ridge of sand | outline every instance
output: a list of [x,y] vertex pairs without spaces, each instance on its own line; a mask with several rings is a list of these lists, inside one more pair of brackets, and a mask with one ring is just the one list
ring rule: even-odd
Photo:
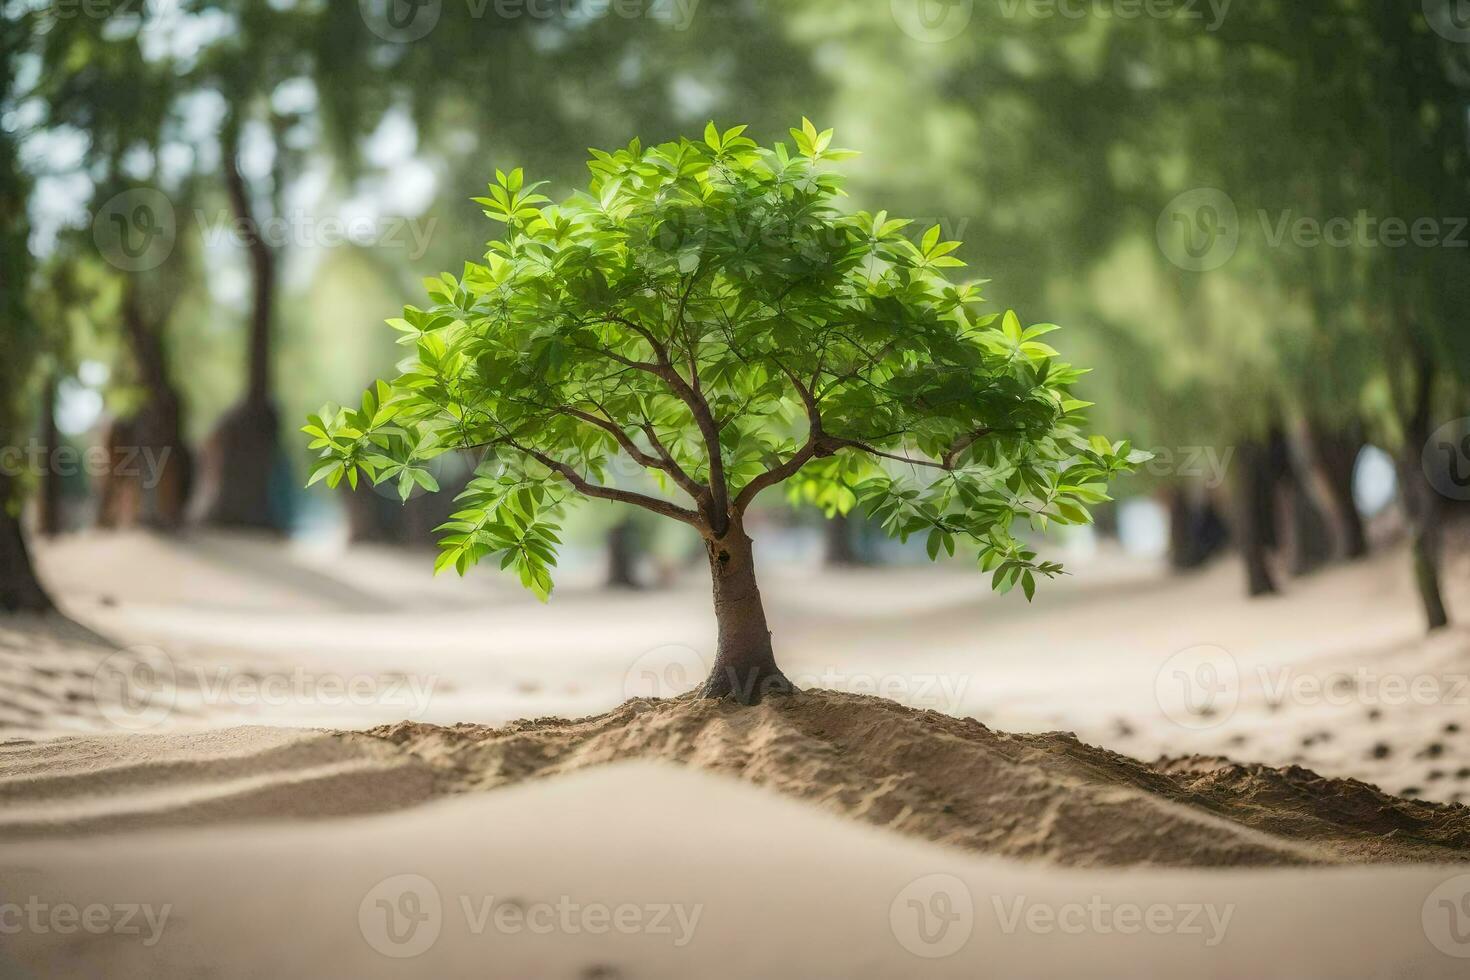
[[690,698],[631,700],[609,713],[577,720],[542,718],[496,728],[466,724],[447,728],[408,721],[362,733],[252,727],[194,732],[84,736],[0,745],[0,839],[30,840],[240,820],[329,817],[401,809],[438,796],[495,789],[524,781],[632,760],[681,765],[739,779],[900,834],[987,854],[1075,867],[1157,866],[1230,867],[1470,861],[1470,807],[1397,799],[1358,781],[1329,779],[1297,766],[1280,769],[1200,756],[1146,763],[1083,743],[1069,733],[1006,735],[976,721],[913,709],[880,698],[818,690],[749,707]]
[[606,714],[580,720],[538,719],[496,728],[464,724],[450,728],[406,722],[370,732],[422,758],[434,771],[440,792],[480,790],[629,759],[664,760],[722,773],[816,803],[819,807],[902,833],[981,852],[1072,866],[1249,866],[1470,861],[1470,807],[1396,799],[1357,781],[1328,779],[1304,769],[1238,765],[1218,760],[1175,760],[1153,766],[1083,743],[1070,734],[1014,735],[993,731],[977,721],[917,710],[875,697],[813,690],[751,708],[690,698],[633,700]]
[[[1013,862],[896,835],[706,771],[651,762],[624,762],[484,793],[459,794],[396,812],[328,821],[291,821],[19,844],[0,841],[0,874],[9,900],[74,905],[133,903],[171,914],[152,946],[143,914],[138,935],[27,930],[0,941],[0,976],[117,978],[468,977],[642,980],[973,978],[1194,977],[1305,980],[1369,977],[1464,980],[1464,963],[1444,934],[1433,940],[1420,910],[1464,871],[1451,867],[1316,867],[1262,871],[1134,870],[1078,871]],[[671,913],[660,930],[563,927],[554,909],[563,902],[577,909],[672,906],[699,917],[685,935]],[[550,907],[553,931],[501,928],[490,904],[516,912]],[[1159,910],[1176,917],[1169,929],[1124,927],[1123,911]],[[1081,914],[1082,929],[1059,917],[1040,930],[1010,916],[1037,909]],[[950,913],[950,926],[935,933],[923,909]],[[412,923],[394,910],[421,913]]]
[[16,840],[208,823],[234,819],[343,816],[391,810],[421,802],[433,795],[433,775],[423,762],[366,737],[302,730],[244,727],[206,732],[68,737],[41,742],[0,745],[0,839]]

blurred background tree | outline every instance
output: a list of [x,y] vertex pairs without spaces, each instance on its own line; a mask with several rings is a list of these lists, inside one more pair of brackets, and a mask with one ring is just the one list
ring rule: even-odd
[[[1448,620],[1439,586],[1448,505],[1423,450],[1441,423],[1467,413],[1470,288],[1462,217],[1470,214],[1467,138],[1470,36],[1453,18],[1453,0],[1391,5],[1368,0],[1160,6],[1157,15],[1123,16],[1109,5],[947,4],[939,21],[917,17],[919,3],[638,3],[632,17],[612,5],[433,3],[211,0],[116,6],[9,0],[6,34],[7,243],[28,241],[35,261],[6,248],[6,445],[69,438],[44,424],[86,368],[105,390],[109,418],[88,436],[105,445],[170,450],[164,478],[147,487],[106,475],[92,497],[98,523],[178,529],[188,521],[291,531],[322,520],[328,504],[298,490],[305,454],[279,430],[322,399],[390,370],[397,353],[380,317],[419,290],[417,279],[484,247],[472,198],[498,167],[520,166],[561,190],[579,181],[586,146],[617,144],[634,132],[661,140],[713,118],[771,135],[804,113],[862,150],[850,188],[855,211],[872,199],[940,224],[976,273],[997,279],[992,301],[1066,324],[1076,359],[1099,367],[1085,384],[1104,409],[1094,422],[1160,454],[1129,490],[1160,505],[1175,568],[1198,568],[1233,538],[1251,593],[1270,594],[1329,562],[1360,557],[1394,525],[1373,530],[1360,506],[1365,460],[1393,457],[1402,527],[1428,625]],[[119,268],[96,230],[154,190],[164,195],[173,234],[164,258],[147,269]],[[425,544],[441,514],[417,499],[405,511],[365,490],[350,500],[346,525],[357,540]],[[639,565],[636,527],[589,522],[588,533],[610,534],[609,581],[626,585]],[[856,511],[828,543],[833,561],[871,560]],[[372,231],[329,242],[328,223],[353,218]],[[42,531],[59,525],[51,489],[36,512]],[[802,498],[793,503],[845,515],[852,502]],[[13,480],[8,496],[43,485],[45,469]]]

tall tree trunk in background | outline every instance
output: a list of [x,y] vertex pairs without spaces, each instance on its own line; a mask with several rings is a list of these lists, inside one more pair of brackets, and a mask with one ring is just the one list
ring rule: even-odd
[[349,543],[357,544],[403,544],[405,539],[402,505],[386,498],[374,490],[369,480],[363,480],[355,490],[350,490],[345,499],[345,505]]
[[44,461],[39,477],[36,514],[36,532],[45,537],[55,537],[61,533],[63,524],[62,507],[62,483],[56,462],[56,452],[61,442],[55,410],[58,386],[58,374],[53,371],[47,378],[42,390],[40,413],[40,438]]
[[1292,575],[1308,574],[1329,563],[1335,555],[1337,538],[1332,517],[1333,505],[1329,495],[1319,479],[1313,458],[1313,452],[1307,427],[1304,423],[1294,426],[1281,440],[1287,457],[1286,484],[1289,495],[1288,506],[1290,545],[1290,571]]
[[122,314],[125,330],[146,396],[146,402],[131,421],[128,432],[137,445],[125,448],[129,470],[121,476],[138,481],[139,503],[137,518],[143,524],[162,529],[176,529],[183,523],[187,501],[193,480],[193,460],[183,437],[182,404],[178,391],[170,380],[160,324],[149,324],[136,288],[130,284],[124,297]]
[[49,597],[36,576],[18,513],[18,503],[10,477],[0,472],[0,612],[11,613],[23,612],[40,613],[51,611],[54,607]]
[[705,697],[734,697],[743,703],[758,703],[764,695],[790,693],[794,688],[775,663],[770,635],[756,579],[751,542],[739,522],[735,520],[722,537],[711,537],[706,540],[718,630],[718,647],[716,661],[702,692]]
[[1217,511],[1208,489],[1192,482],[1177,482],[1164,490],[1169,520],[1169,558],[1171,567],[1176,571],[1187,571],[1204,566],[1228,541],[1228,533]]
[[1275,536],[1273,526],[1275,477],[1270,467],[1268,450],[1259,442],[1245,441],[1237,453],[1238,467],[1236,538],[1246,567],[1248,594],[1254,597],[1278,592],[1269,566],[1268,553]]
[[201,460],[200,499],[196,507],[201,521],[209,525],[278,530],[279,522],[272,506],[272,483],[278,460],[279,414],[273,397],[271,378],[272,341],[276,279],[276,256],[260,232],[245,180],[239,169],[237,135],[227,126],[222,148],[225,183],[234,212],[247,240],[252,277],[252,302],[248,346],[248,376],[244,399],[226,412],[204,446]]
[[832,567],[859,567],[869,564],[859,553],[855,543],[855,537],[858,530],[858,523],[849,515],[838,514],[825,522],[825,564]]
[[475,462],[462,453],[449,453],[435,461],[433,472],[443,491],[436,494],[417,492],[406,502],[401,501],[392,483],[376,488],[367,479],[346,495],[345,502],[349,543],[394,545],[412,548],[435,548],[438,535],[435,529],[451,519],[453,513],[460,509],[454,500],[468,484],[474,472]]
[[1338,529],[1340,554],[1347,560],[1355,560],[1367,556],[1368,548],[1365,526],[1354,497],[1353,484],[1357,460],[1366,444],[1359,425],[1354,425],[1335,430],[1327,430],[1313,426],[1309,432],[1318,475],[1332,503],[1333,517]]
[[1416,587],[1421,600],[1428,629],[1432,631],[1448,626],[1449,619],[1440,584],[1441,522],[1441,500],[1424,469],[1423,460],[1424,448],[1432,433],[1434,370],[1428,358],[1421,358],[1417,368],[1416,389],[1412,414],[1406,422],[1404,444],[1399,454],[1398,465],[1401,498],[1410,530],[1411,552]]
[[637,528],[632,518],[625,518],[609,530],[606,537],[608,563],[605,584],[609,589],[638,589],[639,585],[636,575],[636,564],[638,555],[637,538]]
[[1092,506],[1092,510],[1094,531],[1100,539],[1108,539],[1116,541],[1119,537],[1119,517],[1118,504],[1116,500],[1109,500]]

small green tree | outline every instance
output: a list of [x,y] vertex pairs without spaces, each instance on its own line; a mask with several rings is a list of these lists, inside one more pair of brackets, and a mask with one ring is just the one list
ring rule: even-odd
[[[695,528],[707,544],[718,627],[718,658],[703,693],[750,701],[791,687],[775,662],[743,517],[762,491],[784,481],[803,481],[814,498],[860,503],[892,535],[925,534],[931,559],[969,538],[996,588],[1033,594],[1037,578],[1061,573],[1015,537],[1018,519],[1035,528],[1088,522],[1087,505],[1105,500],[1108,478],[1143,458],[1126,444],[1079,434],[1081,402],[1068,393],[1081,374],[1040,339],[1053,325],[1023,326],[1014,313],[978,315],[979,283],[952,284],[944,270],[962,265],[936,225],[910,239],[904,219],[836,209],[841,180],[822,165],[851,156],[805,119],[793,142],[761,149],[737,128],[706,127],[703,139],[592,152],[589,190],[555,206],[517,171],[501,173],[479,204],[507,229],[479,262],[426,282],[432,304],[389,321],[411,352],[398,378],[367,390],[358,410],[328,406],[304,428],[321,452],[310,481],[395,481],[405,498],[416,485],[437,489],[424,463],[452,449],[479,448],[488,456],[442,536],[439,571],[495,558],[544,600],[552,588],[560,507],[575,494],[637,506]],[[620,488],[608,473],[620,457],[657,475],[667,496]]]

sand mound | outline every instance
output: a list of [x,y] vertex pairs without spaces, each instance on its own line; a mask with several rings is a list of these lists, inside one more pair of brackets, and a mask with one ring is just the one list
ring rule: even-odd
[[367,737],[298,730],[249,727],[182,734],[133,734],[63,738],[34,743],[17,741],[0,746],[0,841],[263,818],[340,816],[390,810],[424,801],[433,794],[433,777],[423,762]]
[[1279,770],[1206,759],[1174,760],[1153,766],[1082,743],[1070,734],[1007,735],[970,720],[914,710],[883,699],[824,691],[812,691],[752,708],[694,699],[632,700],[608,714],[580,720],[539,719],[497,728],[402,723],[369,733],[406,749],[429,764],[440,792],[479,790],[627,759],[666,760],[732,775],[898,832],[977,851],[1075,866],[1245,866],[1470,860],[1470,807],[1394,799],[1361,782],[1325,779],[1300,768]]

